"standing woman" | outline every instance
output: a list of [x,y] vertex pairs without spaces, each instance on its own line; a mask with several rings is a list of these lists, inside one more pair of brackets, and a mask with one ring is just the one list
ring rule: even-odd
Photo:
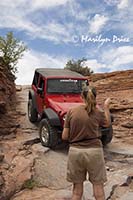
[[89,180],[93,185],[93,190],[94,196],[96,200],[105,200],[104,188],[103,184],[107,181],[106,174],[104,158],[102,144],[100,139],[100,135],[99,128],[101,126],[105,127],[109,127],[111,122],[109,108],[110,101],[109,97],[104,103],[104,112],[100,111],[96,106],[96,92],[95,88],[89,86],[84,88],[81,95],[84,101],[84,104],[69,110],[67,114],[62,135],[62,140],[68,140],[70,145],[68,157],[67,176],[67,180],[73,183],[73,191],[72,200],[81,200],[83,192],[83,183],[86,179],[87,172],[88,174]]

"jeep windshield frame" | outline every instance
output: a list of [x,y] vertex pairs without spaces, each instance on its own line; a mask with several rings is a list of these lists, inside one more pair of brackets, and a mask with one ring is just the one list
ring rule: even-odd
[[47,80],[47,86],[46,90],[48,94],[69,94],[67,93],[72,94],[80,94],[82,90],[82,88],[86,86],[88,84],[88,80],[84,78],[85,79],[77,78],[78,79],[74,78],[50,78],[48,79]]

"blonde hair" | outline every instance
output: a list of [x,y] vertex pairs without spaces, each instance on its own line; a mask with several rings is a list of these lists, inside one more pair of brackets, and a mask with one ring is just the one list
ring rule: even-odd
[[94,112],[94,111],[96,108],[96,89],[94,87],[88,86],[89,87],[85,87],[82,92],[82,94],[81,94],[85,101],[86,107],[85,108],[87,111],[88,115],[89,115]]

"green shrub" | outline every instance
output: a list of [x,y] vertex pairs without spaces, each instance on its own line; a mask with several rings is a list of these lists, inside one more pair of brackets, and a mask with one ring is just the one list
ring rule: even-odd
[[15,38],[12,32],[8,32],[6,36],[4,37],[0,36],[0,53],[3,63],[4,67],[5,65],[6,67],[11,73],[15,78],[16,71],[17,73],[17,68],[16,66],[18,62],[19,59],[22,58],[24,52],[27,48],[22,41],[19,40]]

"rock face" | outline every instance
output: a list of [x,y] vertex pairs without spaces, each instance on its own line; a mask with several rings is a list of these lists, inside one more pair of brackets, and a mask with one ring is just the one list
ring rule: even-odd
[[104,100],[108,97],[111,97],[111,101],[110,110],[114,117],[113,127],[114,131],[114,137],[123,140],[123,142],[127,142],[128,143],[133,144],[133,70],[126,70],[128,71],[124,71],[100,74],[94,74],[89,77],[90,81],[90,84],[96,87],[98,95],[97,96],[97,100],[98,102],[102,108]]
[[8,69],[2,62],[2,58],[0,56],[0,137],[6,135],[7,135],[15,131],[16,130],[14,124],[14,118],[13,116],[15,108],[15,99],[16,91],[14,82],[12,74],[10,73]]

